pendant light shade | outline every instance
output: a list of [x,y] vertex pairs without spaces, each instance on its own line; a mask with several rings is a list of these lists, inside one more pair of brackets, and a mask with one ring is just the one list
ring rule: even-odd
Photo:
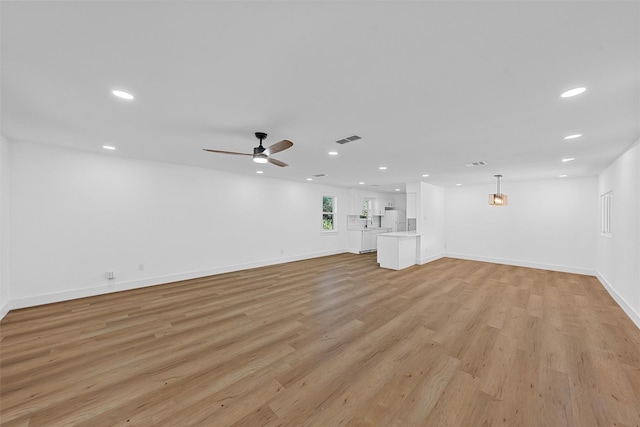
[[494,175],[497,180],[497,190],[495,194],[489,194],[489,204],[493,206],[508,206],[508,195],[501,193],[500,186],[500,180],[502,177],[502,175]]

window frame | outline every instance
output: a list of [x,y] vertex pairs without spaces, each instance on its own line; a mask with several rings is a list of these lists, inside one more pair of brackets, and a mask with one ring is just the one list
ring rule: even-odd
[[600,214],[601,224],[600,229],[601,235],[609,237],[613,236],[612,235],[612,229],[611,225],[613,200],[613,191],[608,191],[610,192],[605,193],[600,196]]
[[[322,200],[321,225],[321,233],[324,234],[334,233],[338,232],[337,209],[337,197],[332,195],[323,195]],[[325,215],[331,215],[332,223],[332,229],[326,229],[324,224]],[[331,203],[332,211],[325,211],[324,208],[325,203],[325,198],[331,198],[332,202]]]

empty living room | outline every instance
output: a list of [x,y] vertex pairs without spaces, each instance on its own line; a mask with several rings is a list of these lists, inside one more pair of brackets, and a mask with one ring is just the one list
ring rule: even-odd
[[640,1],[133,1],[1,1],[0,8],[0,426],[622,426],[640,426]]

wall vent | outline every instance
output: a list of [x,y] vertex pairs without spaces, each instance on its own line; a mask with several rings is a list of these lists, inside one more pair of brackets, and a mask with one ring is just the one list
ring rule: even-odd
[[483,161],[477,161],[479,162],[466,163],[465,166],[468,167],[484,166],[488,164],[487,163]]
[[360,136],[356,135],[352,135],[352,136],[347,137],[334,141],[339,144],[344,144],[362,139]]

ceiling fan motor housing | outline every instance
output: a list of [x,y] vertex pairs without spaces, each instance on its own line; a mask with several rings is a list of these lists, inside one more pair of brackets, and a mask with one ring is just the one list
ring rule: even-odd
[[264,153],[265,149],[262,144],[262,141],[267,138],[267,134],[263,132],[255,132],[255,136],[260,140],[260,143],[258,147],[254,147],[253,152],[254,157],[258,155]]

